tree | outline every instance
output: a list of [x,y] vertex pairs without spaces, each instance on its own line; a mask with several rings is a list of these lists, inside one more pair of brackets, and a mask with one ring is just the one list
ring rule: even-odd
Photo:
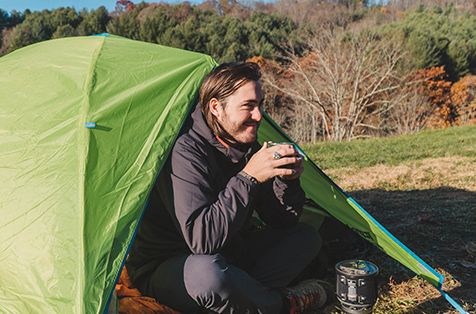
[[117,2],[116,0],[115,13],[116,14],[120,14],[124,12],[129,12],[135,9],[136,6],[135,5],[132,1],[126,0],[118,0]]
[[425,128],[433,113],[434,107],[424,92],[425,89],[424,80],[418,72],[412,71],[405,76],[401,81],[401,85],[397,93],[394,93],[392,100],[393,106],[386,117],[384,123],[391,133],[402,134],[414,133]]
[[82,19],[74,9],[70,8],[59,8],[53,11],[45,10],[29,13],[25,12],[25,18],[23,22],[15,26],[9,34],[8,43],[8,47],[2,47],[3,50],[8,52],[21,47],[41,41],[51,39],[54,33],[58,35],[65,32],[66,29],[70,29],[65,25],[69,25],[72,29],[76,28]]
[[0,50],[2,46],[3,36],[3,30],[5,29],[8,22],[8,13],[5,11],[1,9],[0,10]]
[[302,28],[312,28],[325,26],[330,27],[338,26],[339,27],[347,28],[352,21],[358,20],[360,16],[352,6],[346,6],[346,4],[339,1],[313,0],[276,0],[272,9],[265,7],[266,9],[265,14],[273,13],[290,18],[294,22]]
[[341,141],[368,136],[382,131],[381,117],[391,109],[393,95],[400,87],[400,81],[397,66],[403,55],[401,45],[396,41],[380,38],[374,34],[367,32],[356,34],[352,34],[321,29],[316,32],[316,36],[309,38],[307,42],[309,49],[305,57],[300,57],[290,50],[286,57],[289,65],[284,73],[292,78],[284,82],[277,81],[270,75],[265,75],[264,80],[267,84],[293,99],[296,108],[305,108],[310,114],[314,115],[315,126],[320,128],[320,134],[324,139]]
[[2,29],[9,28],[14,27],[14,26],[23,22],[24,18],[24,14],[15,10],[11,11],[10,14],[6,11],[2,9],[0,9],[0,32]]
[[81,12],[82,20],[77,29],[78,35],[87,35],[98,34],[106,32],[106,27],[110,19],[107,9],[103,6],[101,6],[95,10],[91,10],[90,12],[84,11]]
[[128,38],[133,39],[139,40],[140,36],[140,26],[139,21],[137,17],[141,11],[146,5],[144,4],[143,6],[139,5],[134,7],[132,10],[113,16],[106,28],[108,32],[117,35],[123,36]]
[[444,67],[440,66],[441,67],[435,67],[419,70],[416,73],[417,80],[422,82],[419,89],[419,92],[427,97],[432,106],[431,109],[431,115],[426,124],[428,127],[437,128],[447,127],[455,124],[457,116],[457,112],[456,108],[451,101],[451,89],[452,83],[449,79]]
[[15,27],[10,34],[9,47],[5,47],[7,51],[11,51],[22,47],[31,44],[41,41],[46,40],[51,38],[53,33],[57,29],[51,24],[50,17],[50,11],[44,10],[40,12],[35,12],[30,14],[26,16],[25,20],[20,24]]
[[9,37],[11,32],[11,28],[12,28],[18,24],[22,23],[25,15],[15,10],[13,10],[9,15],[7,11],[0,9],[0,54],[8,48],[9,42]]
[[476,123],[476,75],[467,75],[452,85],[451,90],[451,100],[455,107],[458,114],[457,120],[457,124],[465,124]]
[[60,38],[76,36],[78,35],[76,31],[71,25],[67,24],[66,25],[62,25],[58,26],[55,32],[53,33],[52,38]]
[[[284,53],[284,51],[281,47],[281,43],[286,42],[297,42],[297,36],[295,32],[297,29],[297,25],[288,18],[272,14],[253,13],[244,25],[248,31],[248,35],[250,54],[264,57],[274,59],[278,56]],[[294,45],[294,50],[300,49]]]
[[422,9],[405,15],[403,19],[397,22],[384,26],[380,28],[382,33],[390,35],[402,34],[404,38],[406,49],[409,53],[406,64],[408,70],[429,68],[443,66],[451,81],[456,81],[459,77],[476,71],[476,16],[455,10],[452,6],[448,6],[446,10],[440,9]]
[[7,12],[2,9],[0,9],[0,30],[1,30],[7,26],[9,18],[8,12]]
[[69,25],[75,30],[81,22],[82,18],[73,8],[59,8],[49,12],[44,12],[44,16],[48,18],[52,29],[55,30],[60,26]]

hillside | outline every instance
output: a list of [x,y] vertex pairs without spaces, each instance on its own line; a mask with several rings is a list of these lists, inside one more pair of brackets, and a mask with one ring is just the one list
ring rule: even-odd
[[[474,235],[476,228],[476,126],[467,126],[434,131],[427,131],[412,135],[336,143],[322,143],[304,147],[310,155],[343,189],[347,191],[393,234],[433,267],[445,275],[444,288],[472,314],[476,311],[474,272],[476,268],[476,243]],[[402,266],[376,249],[372,250],[367,258],[381,267],[379,298],[374,313],[456,313],[432,286],[417,278]],[[328,306],[325,313],[336,313],[336,306]]]
[[471,126],[455,127],[439,130],[429,130],[409,135],[366,139],[347,142],[323,142],[316,144],[302,146],[308,154],[318,165],[324,169],[331,169],[347,167],[356,168],[360,168],[372,166],[380,164],[389,165],[397,165],[405,162],[421,160],[428,158],[455,157],[466,157],[476,159],[476,124]]

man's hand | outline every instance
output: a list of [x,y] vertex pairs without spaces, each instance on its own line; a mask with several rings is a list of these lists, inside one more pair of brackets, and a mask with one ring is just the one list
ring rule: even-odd
[[287,180],[297,179],[303,171],[303,159],[296,151],[293,145],[282,144],[271,147],[265,142],[260,150],[253,155],[243,170],[246,173],[254,177],[260,183],[267,181],[277,176]]
[[297,162],[291,165],[292,168],[290,169],[294,170],[294,173],[290,175],[282,175],[281,178],[285,180],[293,180],[299,178],[300,176],[304,170],[304,161],[302,156],[298,155],[297,156]]

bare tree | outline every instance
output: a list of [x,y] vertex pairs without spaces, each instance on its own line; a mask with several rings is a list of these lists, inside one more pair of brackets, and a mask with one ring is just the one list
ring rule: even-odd
[[320,29],[315,36],[309,38],[307,42],[309,49],[305,57],[300,57],[290,49],[285,57],[289,64],[285,74],[290,78],[286,80],[277,80],[275,76],[265,74],[263,78],[266,84],[276,89],[292,98],[296,106],[308,108],[307,112],[314,115],[315,122],[313,126],[319,126],[321,136],[326,139],[339,141],[365,137],[379,132],[382,128],[381,117],[389,111],[394,104],[392,100],[393,94],[401,87],[401,79],[398,73],[397,66],[403,54],[400,41],[383,39],[369,32],[351,34],[336,30]]
[[347,26],[352,22],[353,10],[335,1],[319,0],[278,0],[274,2],[274,11],[279,14],[289,17],[296,23],[305,27],[320,25],[348,27]]
[[395,93],[392,99],[393,104],[389,113],[387,122],[385,122],[392,131],[397,134],[404,134],[413,133],[422,130],[426,125],[433,111],[432,105],[427,96],[421,92],[421,81],[411,80],[411,75],[408,75],[408,79],[402,80],[402,85],[398,93]]
[[446,7],[452,5],[457,8],[465,10],[470,10],[474,12],[474,9],[476,9],[476,0],[390,0],[386,2],[387,7],[394,8],[400,10],[407,10],[416,8],[421,6],[426,7],[433,7],[437,6],[442,7]]

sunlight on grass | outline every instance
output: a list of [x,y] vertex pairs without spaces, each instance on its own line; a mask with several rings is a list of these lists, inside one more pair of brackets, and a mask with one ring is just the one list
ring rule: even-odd
[[362,168],[379,164],[396,165],[408,161],[415,161],[430,158],[457,156],[476,158],[476,125],[471,126],[455,127],[442,130],[428,130],[416,134],[400,136],[350,141],[352,142],[324,142],[302,146],[308,154],[318,165],[324,169],[330,169],[346,167]]

